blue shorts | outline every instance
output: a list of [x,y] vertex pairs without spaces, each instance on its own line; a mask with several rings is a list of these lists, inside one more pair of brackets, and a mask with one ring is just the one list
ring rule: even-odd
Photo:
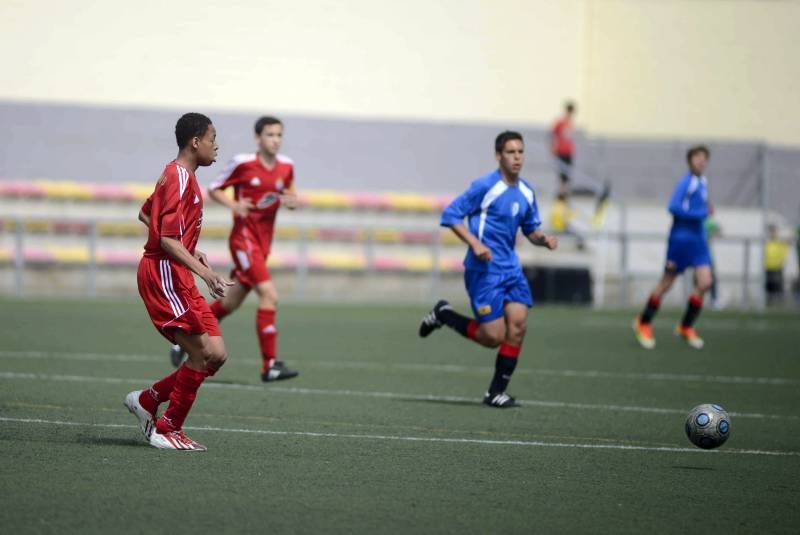
[[667,260],[665,269],[677,273],[681,273],[690,267],[694,268],[698,267],[711,265],[711,259],[709,250],[706,239],[702,237],[697,238],[693,237],[688,237],[679,236],[671,237],[668,241]]
[[466,289],[469,296],[474,316],[479,323],[485,323],[503,317],[505,304],[509,302],[520,303],[530,307],[534,304],[528,282],[521,269],[504,272],[495,272],[467,270],[464,275]]

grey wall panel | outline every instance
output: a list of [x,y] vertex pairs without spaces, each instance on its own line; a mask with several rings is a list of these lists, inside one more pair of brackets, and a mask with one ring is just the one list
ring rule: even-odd
[[[515,125],[352,120],[285,115],[286,137],[284,152],[295,158],[299,187],[353,191],[414,191],[451,194],[461,191],[470,180],[494,168],[493,139],[499,131]],[[150,182],[158,176],[163,165],[175,156],[174,123],[183,110],[129,109],[9,102],[0,102],[0,122],[7,136],[0,146],[0,180],[48,178],[117,183],[133,181]],[[698,140],[661,140],[590,137],[579,132],[576,182],[596,185],[606,179],[611,180],[618,199],[644,199],[666,203],[676,179],[686,171],[685,151]],[[708,141],[713,154],[709,174],[713,199],[720,204],[760,207],[760,179],[765,148],[756,142],[718,142]],[[769,204],[788,217],[797,218],[800,195],[800,148],[777,148],[766,151],[770,175]],[[207,184],[233,154],[254,150],[252,124],[258,113],[208,112],[217,127],[221,162],[198,173],[200,181]],[[551,196],[557,187],[554,165],[548,151],[548,135],[545,125],[517,126],[526,137],[526,166],[522,174],[533,183],[540,197]]]

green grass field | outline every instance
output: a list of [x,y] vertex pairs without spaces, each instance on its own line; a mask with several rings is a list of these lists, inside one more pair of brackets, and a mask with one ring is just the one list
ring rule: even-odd
[[[299,379],[265,386],[260,382],[252,308],[245,308],[222,324],[231,359],[221,373],[203,386],[186,426],[190,434],[210,448],[204,455],[159,451],[145,445],[121,401],[126,393],[170,372],[166,342],[154,331],[139,302],[0,301],[0,454],[2,458],[0,525],[4,533],[31,532],[495,533],[570,532],[798,532],[800,522],[800,318],[790,316],[705,313],[698,324],[708,346],[701,353],[685,347],[670,334],[677,315],[665,313],[657,320],[658,349],[647,353],[635,346],[629,326],[632,314],[549,308],[534,308],[520,364],[509,391],[524,403],[521,408],[499,412],[478,403],[489,379],[495,355],[442,330],[423,342],[415,333],[423,308],[286,305],[278,315],[282,358],[302,370]],[[682,432],[686,412],[701,402],[719,402],[732,413],[732,437],[719,451],[707,452],[691,447]]]

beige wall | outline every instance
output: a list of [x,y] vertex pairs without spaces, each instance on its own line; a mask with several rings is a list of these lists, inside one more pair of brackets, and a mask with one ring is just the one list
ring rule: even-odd
[[791,95],[800,79],[800,61],[791,46],[800,12],[800,2],[740,0],[386,0],[237,0],[204,3],[198,0],[89,1],[3,0],[0,4],[0,99],[49,100],[84,103],[214,109],[264,110],[338,116],[527,123],[550,122],[566,96],[579,98],[581,123],[592,132],[639,135],[704,136],[765,139],[800,145],[800,100]]
[[[273,109],[283,111],[379,117],[529,121],[548,120],[565,95],[573,93],[579,85],[582,44],[577,31],[583,20],[581,1],[471,0],[248,0],[213,2],[194,0],[161,0],[157,2],[3,0],[0,5],[0,63],[5,66],[0,76],[0,97],[209,108]],[[572,36],[559,55],[552,54],[552,45],[566,26]],[[42,24],[41,13],[48,12],[46,20],[57,25]]]
[[708,136],[729,138],[764,139],[780,143],[800,144],[800,9],[800,2],[765,0],[591,0],[587,8],[588,44],[586,82],[584,97],[589,103],[584,118],[591,127],[610,134]]

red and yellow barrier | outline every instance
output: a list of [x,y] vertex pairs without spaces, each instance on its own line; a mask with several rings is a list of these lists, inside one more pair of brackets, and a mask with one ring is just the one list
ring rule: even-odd
[[[144,201],[152,191],[152,185],[131,183],[118,185],[96,184],[72,181],[35,180],[33,181],[0,181],[0,198],[39,199],[59,201],[136,203]],[[329,190],[302,190],[298,193],[301,206],[321,210],[384,211],[406,213],[439,213],[450,200],[450,197],[409,193],[354,193]]]

